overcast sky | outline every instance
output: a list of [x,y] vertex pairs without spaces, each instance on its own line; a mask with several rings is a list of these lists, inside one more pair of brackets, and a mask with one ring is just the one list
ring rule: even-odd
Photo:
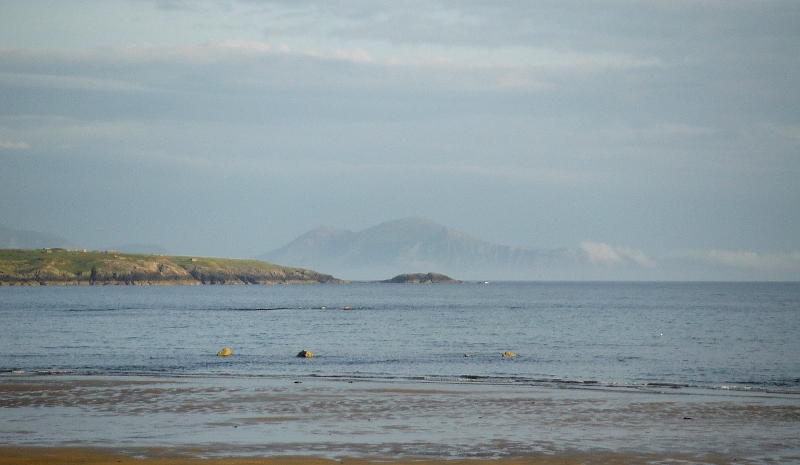
[[589,242],[658,257],[693,254],[710,259],[718,257],[800,270],[800,2],[793,1],[380,1],[0,1],[0,223],[9,227],[54,233],[91,248],[130,243],[159,244],[174,253],[250,257],[270,251],[321,224],[358,230],[389,220],[420,215],[490,242],[538,248],[573,247]]

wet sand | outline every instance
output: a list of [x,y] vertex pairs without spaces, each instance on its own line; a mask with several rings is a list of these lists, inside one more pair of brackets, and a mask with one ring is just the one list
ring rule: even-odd
[[646,391],[587,388],[557,388],[526,385],[449,384],[352,380],[257,378],[156,378],[81,376],[0,376],[0,463],[140,463],[322,465],[345,462],[359,464],[378,462],[403,463],[536,464],[608,463],[650,464],[663,463],[800,463],[800,407],[796,396],[680,390]]
[[155,450],[146,450],[135,456],[98,450],[59,448],[16,448],[0,447],[0,465],[49,465],[53,464],[72,465],[116,465],[120,464],[141,465],[311,465],[466,465],[554,465],[625,464],[632,465],[656,463],[690,463],[717,465],[744,463],[736,459],[709,457],[700,460],[692,459],[686,462],[681,457],[620,455],[611,453],[540,455],[514,459],[484,460],[477,459],[405,460],[350,458],[339,460],[308,457],[257,457],[201,458],[191,455],[191,451],[178,454]]

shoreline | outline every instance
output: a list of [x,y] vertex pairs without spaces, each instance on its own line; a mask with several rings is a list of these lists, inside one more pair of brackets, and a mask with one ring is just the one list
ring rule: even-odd
[[726,465],[748,463],[740,458],[720,456],[696,457],[685,456],[621,454],[606,452],[571,452],[552,454],[543,453],[521,457],[498,459],[466,458],[448,459],[373,457],[368,458],[350,457],[334,459],[311,456],[266,456],[224,457],[208,456],[197,450],[144,449],[138,450],[120,450],[112,448],[26,447],[16,447],[0,446],[0,465],[113,465],[122,464],[151,465],[340,465],[468,465],[564,465],[609,464],[645,465],[659,463],[684,463],[714,465]]
[[0,465],[16,463],[40,464],[61,463],[107,464],[132,462],[145,465],[172,463],[218,465],[321,465],[347,463],[447,464],[494,465],[606,463],[633,464],[689,463],[710,464],[800,462],[800,405],[796,397],[629,392],[545,387],[459,384],[437,385],[398,382],[340,381],[309,378],[161,378],[47,375],[31,377],[0,377]]

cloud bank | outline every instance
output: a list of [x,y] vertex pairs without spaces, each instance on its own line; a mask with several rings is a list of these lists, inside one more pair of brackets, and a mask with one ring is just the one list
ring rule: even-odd
[[799,42],[800,6],[794,1],[556,2],[333,2],[169,1],[47,2],[4,2],[0,28],[0,218],[11,227],[56,232],[84,243],[152,243],[180,253],[247,256],[278,247],[321,223],[360,228],[397,218],[423,214],[482,239],[531,248],[574,247],[601,266],[632,262],[659,269],[660,257],[683,263],[721,263],[726,251],[747,250],[777,267],[800,248],[800,152]]

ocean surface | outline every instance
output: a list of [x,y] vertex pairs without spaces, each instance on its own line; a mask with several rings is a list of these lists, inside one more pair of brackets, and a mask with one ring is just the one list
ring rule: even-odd
[[[304,453],[444,457],[496,457],[555,450],[644,450],[654,453],[729,454],[767,463],[800,461],[800,308],[800,283],[583,283],[495,282],[437,285],[382,284],[372,283],[265,286],[212,286],[0,287],[0,440],[9,445],[194,446],[213,444],[227,453]],[[226,346],[233,350],[230,358],[215,355]],[[295,357],[303,349],[316,353],[314,358]],[[219,429],[229,427],[237,434],[220,436]]]
[[[504,283],[441,285],[364,284],[337,285],[2,288],[0,292],[0,372],[35,373],[348,377],[543,383],[595,383],[607,386],[670,386],[800,393],[800,283]],[[318,356],[313,359],[299,359],[294,356],[305,348]],[[223,347],[231,347],[232,357],[215,357]],[[508,350],[518,355],[512,358],[500,356]]]

